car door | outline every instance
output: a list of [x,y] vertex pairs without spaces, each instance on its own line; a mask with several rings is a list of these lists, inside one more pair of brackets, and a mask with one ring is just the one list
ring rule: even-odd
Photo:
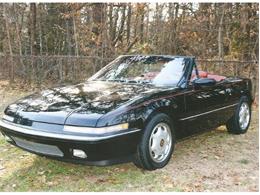
[[[187,135],[191,135],[208,129],[214,128],[225,122],[226,118],[225,107],[228,106],[228,100],[227,89],[225,85],[221,82],[217,82],[214,86],[202,86],[196,89],[192,83],[193,82],[189,82],[184,96],[185,106],[185,116],[180,119],[180,121],[183,125]],[[193,67],[196,68],[196,66]]]

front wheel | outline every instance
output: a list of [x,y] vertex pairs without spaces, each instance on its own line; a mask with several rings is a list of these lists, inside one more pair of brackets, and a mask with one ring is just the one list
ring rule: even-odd
[[172,123],[170,119],[167,115],[162,113],[159,113],[152,117],[152,118],[147,124],[144,130],[144,133],[140,142],[137,148],[137,152],[134,163],[139,167],[148,170],[153,170],[164,167],[169,161],[173,152],[175,143],[174,132]]
[[242,97],[238,106],[232,118],[227,122],[226,126],[228,130],[229,133],[236,134],[241,134],[246,133],[250,124],[251,116],[251,110],[250,103],[247,97]]

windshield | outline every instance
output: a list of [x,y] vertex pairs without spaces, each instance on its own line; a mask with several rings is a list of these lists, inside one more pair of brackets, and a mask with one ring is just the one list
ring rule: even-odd
[[90,80],[96,80],[116,82],[141,83],[147,83],[159,86],[176,86],[180,80],[184,72],[185,68],[185,63],[184,58],[180,57],[156,56],[121,56],[116,59],[96,73],[95,75],[90,78]]

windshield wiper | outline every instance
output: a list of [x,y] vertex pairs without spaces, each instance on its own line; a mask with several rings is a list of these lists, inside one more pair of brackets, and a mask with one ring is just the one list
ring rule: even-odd
[[128,83],[132,84],[130,83],[139,84],[152,84],[151,81],[143,80],[136,80],[122,79],[99,79],[96,81],[100,81],[115,82]]
[[126,80],[124,79],[109,79],[106,81],[115,82],[126,82]]
[[127,83],[131,83],[144,84],[151,84],[151,81],[143,80],[126,80]]

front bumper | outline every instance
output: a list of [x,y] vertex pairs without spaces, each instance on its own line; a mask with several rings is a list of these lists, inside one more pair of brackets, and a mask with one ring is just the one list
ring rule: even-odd
[[[0,129],[3,135],[8,137],[10,139],[8,142],[29,152],[55,159],[65,161],[77,163],[82,163],[92,165],[97,165],[101,166],[114,164],[124,162],[131,161],[141,137],[141,129],[132,129],[118,134],[101,136],[83,136],[52,133],[29,128],[6,121],[0,119]],[[84,158],[75,156],[73,151],[75,150],[85,151],[86,157]]]

